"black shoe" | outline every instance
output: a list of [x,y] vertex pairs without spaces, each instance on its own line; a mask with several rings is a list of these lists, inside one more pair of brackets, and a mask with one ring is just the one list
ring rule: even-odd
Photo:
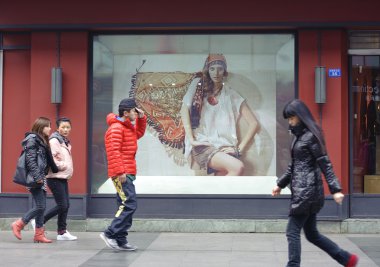
[[119,250],[126,251],[134,251],[138,249],[138,247],[133,245],[129,243],[127,243],[123,245],[119,245],[118,248]]

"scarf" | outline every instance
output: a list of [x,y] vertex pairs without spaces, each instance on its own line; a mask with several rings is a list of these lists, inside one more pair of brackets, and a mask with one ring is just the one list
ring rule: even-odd
[[294,126],[289,125],[289,131],[293,134],[298,137],[302,135],[306,127],[302,122]]
[[209,67],[215,64],[219,64],[223,66],[226,74],[227,72],[227,66],[225,57],[221,54],[209,54],[205,62],[202,72],[197,73],[197,77],[201,77],[201,78],[197,85],[190,112],[190,117],[192,129],[199,127],[201,110],[202,110],[202,105],[204,97],[208,97],[212,90],[213,83],[209,78],[208,73]]

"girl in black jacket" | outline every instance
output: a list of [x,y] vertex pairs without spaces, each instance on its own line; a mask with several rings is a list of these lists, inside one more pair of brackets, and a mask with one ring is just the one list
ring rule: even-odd
[[289,121],[289,128],[295,137],[292,143],[291,152],[292,159],[285,174],[278,179],[277,184],[272,191],[273,196],[279,195],[282,189],[290,184],[291,196],[291,200],[289,218],[286,233],[288,241],[288,262],[287,267],[299,267],[301,260],[301,250],[300,235],[301,229],[304,229],[306,239],[323,250],[343,266],[350,267],[356,266],[358,261],[358,257],[343,250],[329,239],[318,232],[316,224],[316,216],[323,206],[324,202],[324,195],[323,184],[321,176],[321,170],[326,179],[330,191],[336,203],[342,204],[344,196],[339,182],[333,171],[332,165],[327,154],[323,134],[306,105],[301,101],[297,99],[287,104],[283,111],[283,117]]
[[54,162],[50,149],[49,142],[49,136],[51,129],[51,124],[49,119],[44,117],[39,117],[34,123],[30,132],[25,134],[25,138],[22,142],[22,145],[25,150],[25,167],[28,173],[32,175],[33,177],[41,186],[36,188],[28,188],[32,196],[36,206],[30,210],[19,219],[12,223],[12,229],[15,236],[21,240],[21,231],[24,227],[31,219],[35,218],[36,224],[34,242],[51,243],[52,241],[46,238],[43,227],[44,213],[46,206],[46,192],[47,188],[45,175],[46,176],[50,168],[54,172],[58,172],[58,169]]

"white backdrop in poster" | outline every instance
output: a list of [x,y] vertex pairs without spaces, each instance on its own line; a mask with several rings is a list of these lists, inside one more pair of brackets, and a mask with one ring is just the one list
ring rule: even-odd
[[[226,176],[147,176],[138,176],[134,183],[136,187],[137,194],[165,194],[242,194],[246,195],[257,194],[271,194],[272,189],[276,184],[277,176],[240,176],[236,177]],[[117,193],[110,178],[99,188],[99,193]],[[288,188],[284,188],[281,194],[290,194],[290,190]]]

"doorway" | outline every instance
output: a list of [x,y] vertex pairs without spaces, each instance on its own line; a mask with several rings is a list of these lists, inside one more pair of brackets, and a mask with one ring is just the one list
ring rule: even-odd
[[351,59],[352,108],[352,119],[351,123],[352,127],[352,175],[353,173],[352,193],[367,194],[380,194],[380,55],[353,55]]
[[380,203],[380,54],[374,55],[369,54],[357,55],[351,54],[350,59],[350,162],[350,171],[351,175],[350,192],[350,218],[380,218],[380,213],[379,209]]

